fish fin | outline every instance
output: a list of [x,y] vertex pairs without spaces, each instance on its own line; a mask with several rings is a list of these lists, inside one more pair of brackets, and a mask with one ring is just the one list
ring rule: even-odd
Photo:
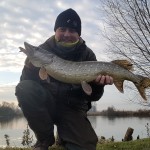
[[115,61],[111,61],[111,62],[120,66],[121,67],[130,71],[133,71],[133,65],[130,61],[126,60],[113,60]]
[[81,84],[83,90],[87,95],[91,95],[92,93],[92,89],[90,85],[91,84],[86,83],[88,82],[82,81]]
[[114,80],[114,84],[118,90],[122,93],[124,93],[123,86],[123,82],[125,81],[122,81]]
[[146,88],[150,88],[150,79],[147,77],[143,77],[145,76],[138,75],[138,77],[142,80],[138,83],[134,83],[138,90],[141,96],[144,100],[147,100],[145,90]]
[[48,76],[48,75],[45,68],[43,67],[41,67],[39,71],[39,75],[42,80],[47,80]]

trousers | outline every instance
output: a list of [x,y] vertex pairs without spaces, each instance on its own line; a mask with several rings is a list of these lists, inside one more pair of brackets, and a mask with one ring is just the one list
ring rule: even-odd
[[87,115],[85,111],[79,110],[74,109],[65,103],[63,103],[64,98],[62,96],[61,100],[58,99],[61,99],[56,96],[58,95],[52,95],[50,91],[45,88],[40,84],[34,81],[30,80],[25,80],[21,82],[16,86],[16,90],[15,94],[18,100],[19,105],[21,108],[25,117],[27,120],[30,127],[33,131],[34,132],[37,139],[37,140],[41,141],[48,140],[50,146],[54,144],[55,140],[54,133],[54,124],[57,126],[58,134],[60,138],[63,142],[66,148],[66,150],[96,150],[96,145],[98,140],[94,130],[93,129],[87,117]]

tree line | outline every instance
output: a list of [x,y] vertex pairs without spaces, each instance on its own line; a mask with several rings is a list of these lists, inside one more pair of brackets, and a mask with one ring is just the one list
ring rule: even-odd
[[0,117],[6,117],[21,116],[22,114],[22,112],[19,107],[14,104],[15,103],[2,102],[2,104],[0,104]]
[[115,117],[149,117],[150,115],[150,110],[142,109],[144,110],[140,109],[135,111],[121,110],[117,110],[112,106],[113,107],[109,107],[105,110],[100,111],[96,112],[89,112],[88,115],[98,115],[102,116]]

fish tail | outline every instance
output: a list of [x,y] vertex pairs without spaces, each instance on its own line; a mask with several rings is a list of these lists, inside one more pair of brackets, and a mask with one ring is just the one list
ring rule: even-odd
[[145,94],[145,89],[150,87],[150,79],[147,77],[142,76],[140,75],[136,75],[140,78],[140,82],[136,83],[134,83],[138,90],[141,96],[144,100],[147,100],[146,93]]

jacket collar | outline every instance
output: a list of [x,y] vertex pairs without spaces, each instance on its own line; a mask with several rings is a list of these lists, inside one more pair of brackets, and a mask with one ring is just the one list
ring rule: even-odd
[[74,47],[70,48],[66,47],[67,48],[63,47],[63,48],[59,46],[56,40],[55,41],[55,37],[54,35],[47,40],[48,44],[51,48],[51,51],[58,56],[64,59],[69,60],[78,60],[78,56],[82,53],[83,49],[82,46],[86,47],[85,46],[85,43],[83,39],[80,37],[79,41]]

